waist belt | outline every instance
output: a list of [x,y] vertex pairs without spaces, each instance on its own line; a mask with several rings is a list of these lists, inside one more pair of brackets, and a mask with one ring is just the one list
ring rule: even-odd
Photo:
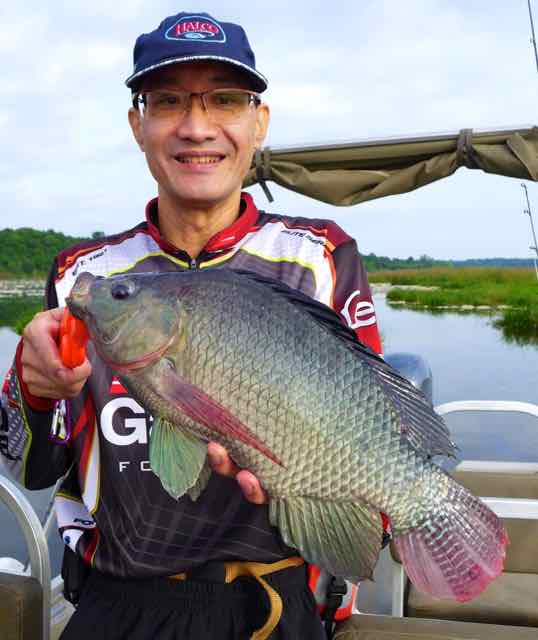
[[236,561],[213,563],[209,563],[198,568],[182,573],[170,576],[172,580],[186,581],[190,580],[203,581],[213,581],[231,583],[239,577],[253,577],[264,590],[269,598],[270,608],[269,616],[263,626],[255,631],[251,636],[251,640],[266,640],[278,624],[282,614],[283,604],[280,595],[263,577],[276,572],[304,564],[303,558],[295,556],[272,563],[264,563],[244,561]]

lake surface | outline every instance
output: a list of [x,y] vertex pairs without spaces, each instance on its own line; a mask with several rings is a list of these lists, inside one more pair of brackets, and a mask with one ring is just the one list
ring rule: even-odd
[[[493,327],[491,317],[472,314],[460,314],[452,312],[433,315],[427,312],[401,307],[389,307],[384,296],[380,294],[374,298],[386,353],[405,352],[421,355],[429,364],[433,372],[433,399],[435,405],[456,400],[513,400],[538,403],[538,346],[522,346],[504,341],[501,331]],[[516,460],[538,462],[538,422],[519,415],[509,417],[473,414],[464,414],[450,418],[448,423],[464,458]],[[0,509],[0,521],[3,534],[0,556],[8,555],[24,560],[25,552],[18,536],[14,519]],[[0,372],[3,376],[10,365],[18,338],[10,329],[0,328]],[[385,611],[388,604],[380,602],[379,594],[373,595],[369,587],[364,590],[362,610]],[[25,492],[40,514],[46,510],[49,500],[49,491]],[[58,573],[61,545],[58,535],[53,531],[53,573]],[[370,607],[368,603],[374,600],[378,605]]]

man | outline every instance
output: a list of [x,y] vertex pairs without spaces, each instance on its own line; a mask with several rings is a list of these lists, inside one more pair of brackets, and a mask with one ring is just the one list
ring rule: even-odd
[[[146,206],[146,221],[123,233],[90,241],[63,252],[56,258],[47,285],[47,309],[26,326],[2,399],[9,415],[6,457],[14,474],[29,488],[47,487],[67,473],[55,500],[59,529],[65,543],[90,570],[77,609],[62,637],[68,639],[102,638],[134,640],[180,638],[323,638],[324,633],[302,559],[282,542],[276,529],[270,526],[264,490],[250,471],[237,469],[222,447],[209,443],[208,455],[215,474],[196,503],[185,497],[176,502],[164,490],[148,465],[149,418],[89,345],[86,362],[70,371],[60,363],[57,344],[62,305],[78,273],[85,271],[104,276],[127,271],[168,271],[214,267],[247,269],[280,280],[338,310],[363,341],[379,351],[379,341],[368,284],[354,241],[332,222],[269,214],[258,210],[249,194],[240,191],[256,149],[262,146],[269,122],[269,110],[259,97],[268,84],[257,68],[245,33],[239,25],[220,22],[206,14],[179,14],[165,19],[155,30],[138,38],[134,51],[134,72],[125,82],[133,94],[128,123],[158,185],[158,196]],[[55,420],[65,398],[70,436],[66,447],[49,438],[51,421]],[[257,577],[229,577],[258,571]]]

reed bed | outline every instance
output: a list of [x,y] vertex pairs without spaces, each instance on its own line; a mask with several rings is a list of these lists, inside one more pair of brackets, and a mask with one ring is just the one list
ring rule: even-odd
[[[538,283],[534,270],[513,268],[433,268],[425,269],[377,272],[369,274],[370,282],[388,282],[396,286],[386,294],[389,301],[418,305],[430,309],[451,308],[492,308],[500,311],[501,315],[494,323],[510,338],[538,343]],[[416,289],[402,289],[397,285],[408,286],[436,287],[432,290]]]

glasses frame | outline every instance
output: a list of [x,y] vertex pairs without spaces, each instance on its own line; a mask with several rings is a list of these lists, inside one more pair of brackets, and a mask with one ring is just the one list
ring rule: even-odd
[[[159,89],[153,90],[174,93],[182,93],[187,95],[188,101],[188,107],[182,112],[177,112],[178,116],[183,117],[192,107],[192,101],[193,97],[199,97],[201,105],[204,111],[210,119],[215,120],[211,115],[206,103],[205,97],[209,94],[231,92],[245,94],[249,95],[249,108],[253,103],[256,108],[262,103],[260,95],[256,92],[246,89],[234,87],[232,88],[218,88],[200,92],[191,92],[174,89]],[[133,107],[144,117],[146,117],[147,101],[145,96],[153,91],[150,90],[133,93],[132,100]]]

